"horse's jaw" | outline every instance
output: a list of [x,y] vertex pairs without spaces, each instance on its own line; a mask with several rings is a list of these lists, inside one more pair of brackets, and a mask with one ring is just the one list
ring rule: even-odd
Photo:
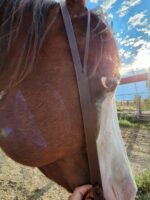
[[61,159],[55,162],[45,166],[39,168],[47,177],[53,180],[60,185],[70,192],[74,192],[72,191],[78,186],[91,183],[90,182],[89,171],[87,158],[87,154],[85,149],[80,149],[75,153],[73,153],[63,159]]

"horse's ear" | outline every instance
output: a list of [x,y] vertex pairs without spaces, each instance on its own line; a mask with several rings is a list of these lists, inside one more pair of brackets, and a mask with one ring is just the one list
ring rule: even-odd
[[83,5],[85,6],[86,4],[86,0],[80,0]]
[[86,5],[86,0],[81,0],[84,6]]
[[66,0],[67,3],[71,3],[71,4],[75,3],[79,3],[85,6],[86,2],[86,0]]

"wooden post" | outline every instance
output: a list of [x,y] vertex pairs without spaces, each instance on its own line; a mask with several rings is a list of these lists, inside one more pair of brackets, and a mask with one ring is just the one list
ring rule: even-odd
[[150,95],[150,70],[147,76],[147,85],[149,92],[149,97]]
[[135,95],[136,107],[136,116],[139,121],[141,114],[142,116],[141,107],[141,97],[142,96],[138,95],[136,97]]
[[135,75],[128,77],[121,78],[120,85],[123,84],[125,84],[137,82],[144,81],[148,79],[148,74],[146,73],[142,73],[144,74]]

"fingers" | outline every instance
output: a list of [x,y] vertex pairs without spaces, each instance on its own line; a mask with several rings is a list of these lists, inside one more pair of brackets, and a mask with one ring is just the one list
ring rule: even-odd
[[73,194],[69,197],[69,200],[82,200],[82,199],[86,192],[89,192],[87,191],[93,187],[90,185],[84,185],[79,187],[78,187],[74,190]]

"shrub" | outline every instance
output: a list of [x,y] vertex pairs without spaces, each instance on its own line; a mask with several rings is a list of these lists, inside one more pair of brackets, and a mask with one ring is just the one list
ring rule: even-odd
[[134,127],[134,124],[133,124],[129,121],[125,119],[120,119],[119,122],[120,126],[125,127]]
[[149,200],[150,198],[150,170],[146,170],[141,176],[137,176],[136,179],[136,183],[138,188],[138,192],[137,195],[136,200]]

